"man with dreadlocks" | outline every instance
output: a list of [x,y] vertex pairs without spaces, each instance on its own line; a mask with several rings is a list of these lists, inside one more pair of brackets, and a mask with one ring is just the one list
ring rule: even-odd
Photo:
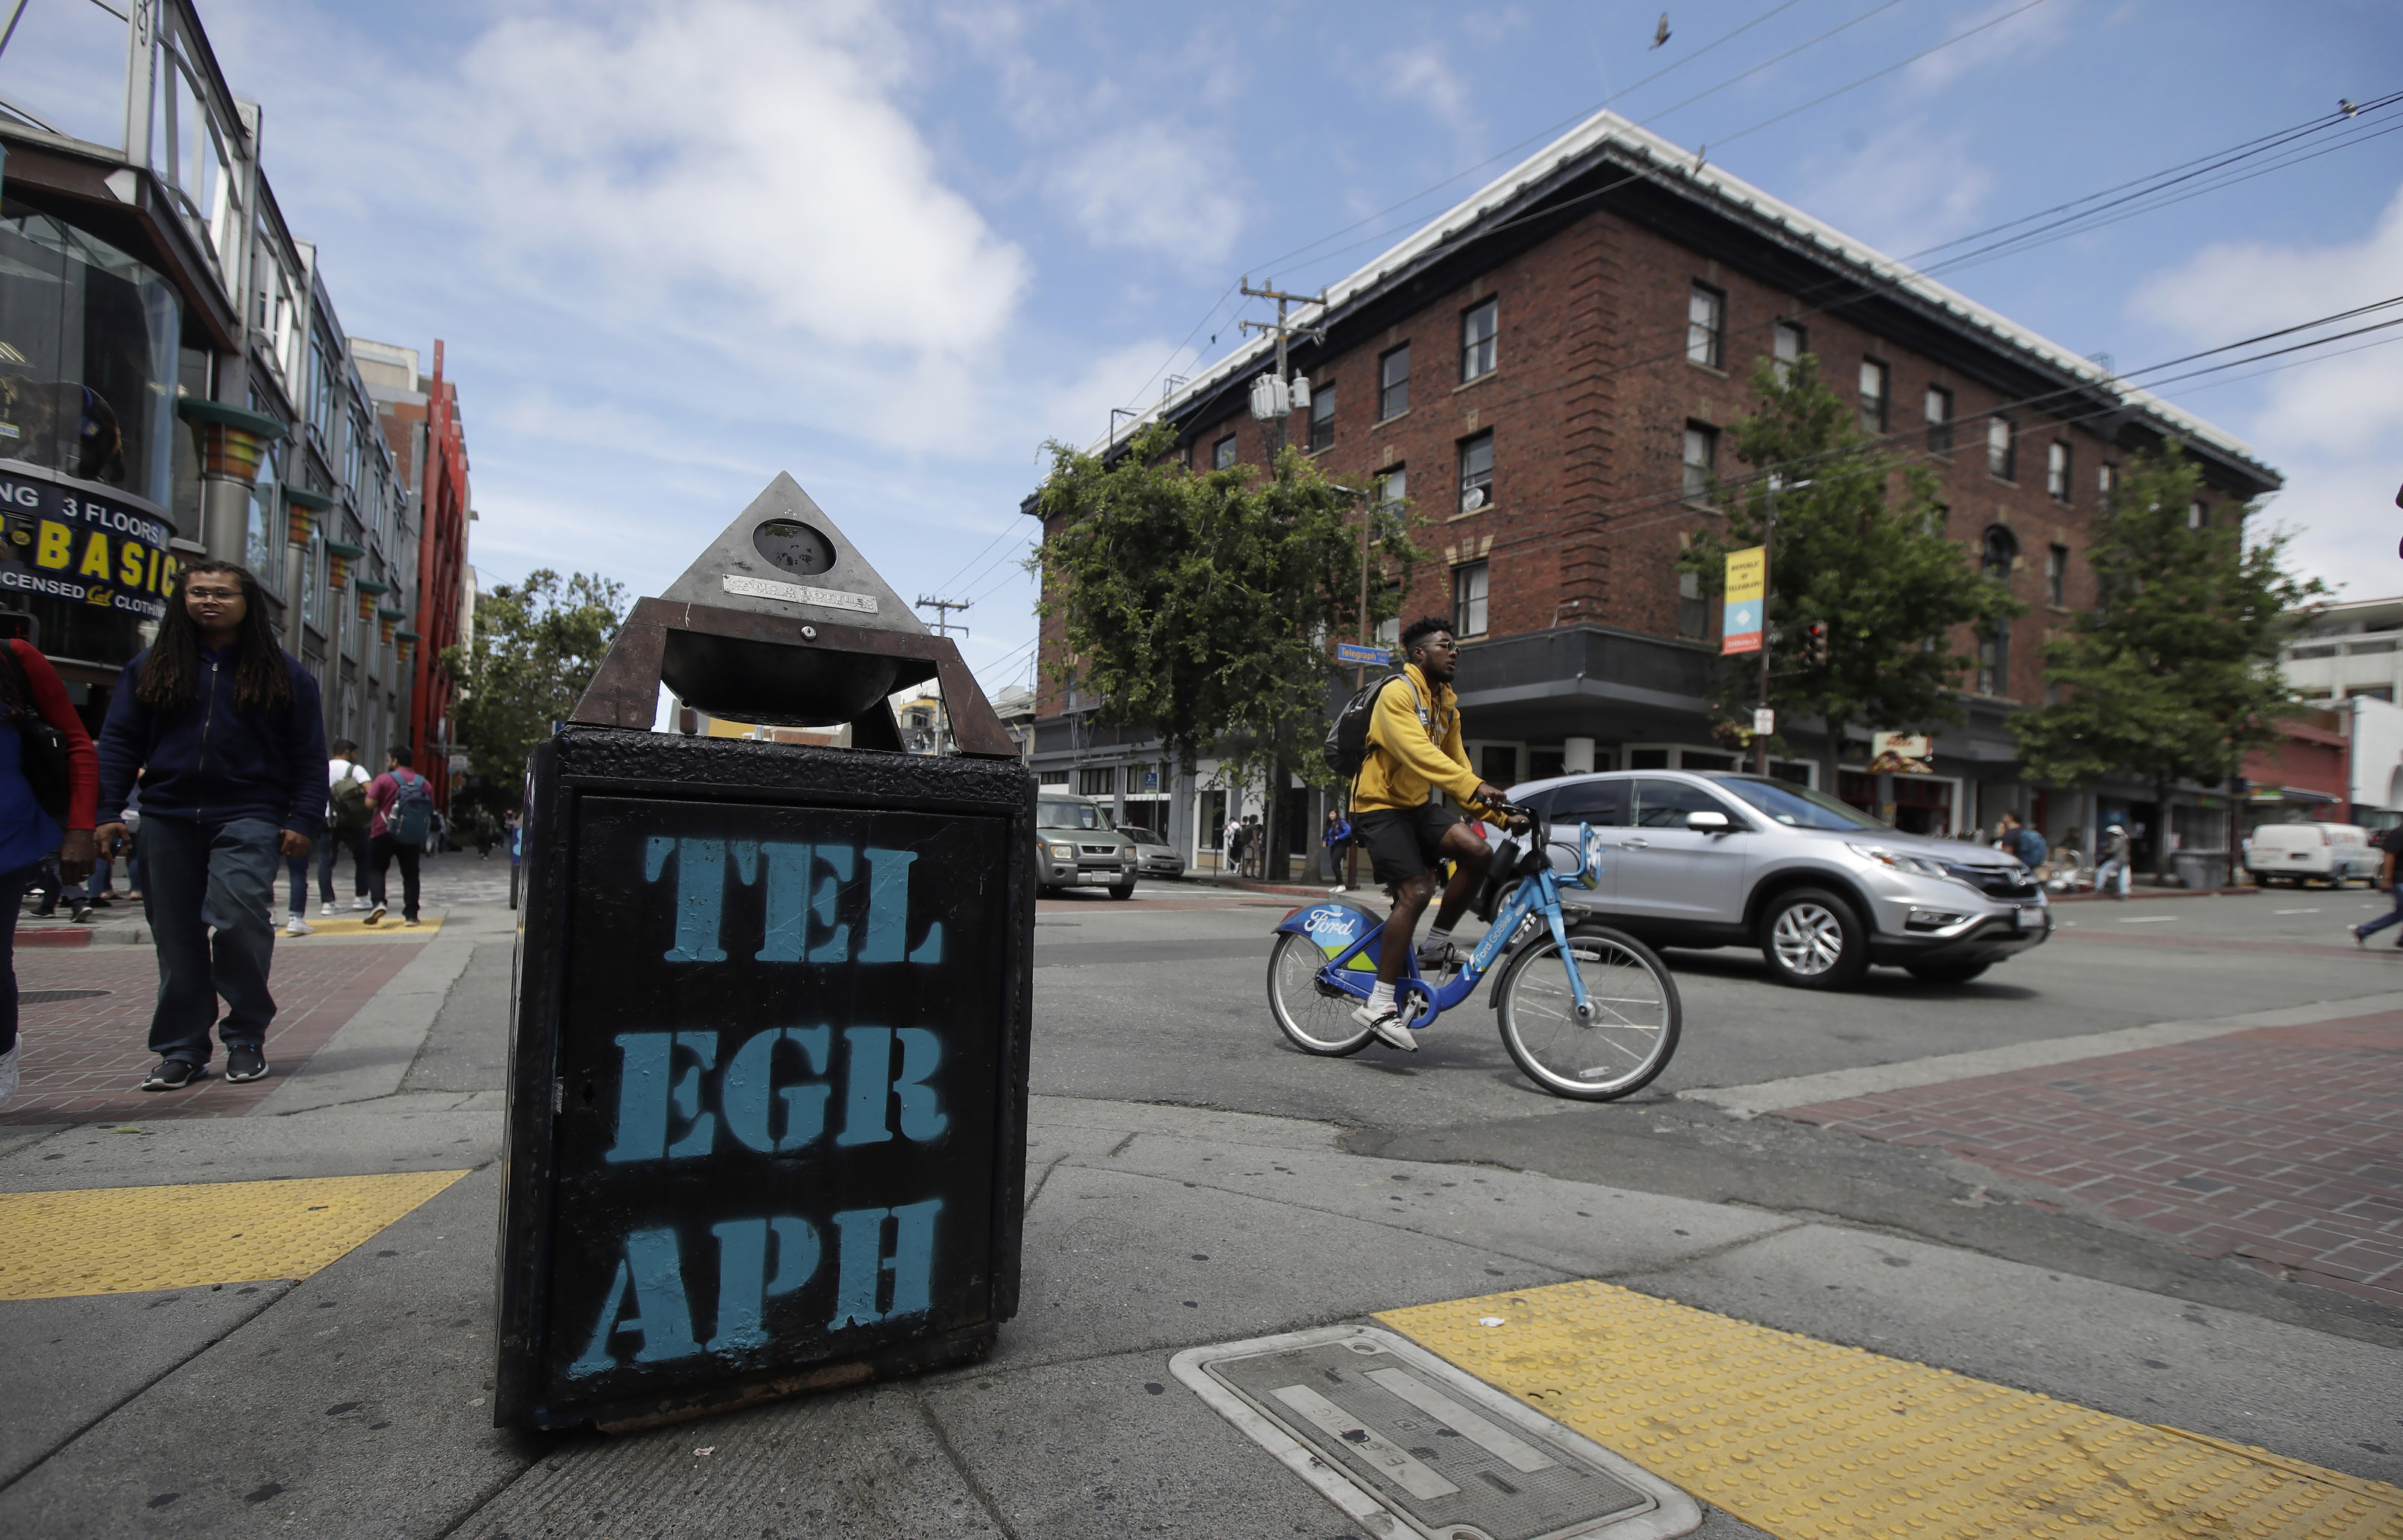
[[267,985],[273,941],[272,897],[275,874],[286,859],[306,856],[322,829],[327,798],[326,737],[316,683],[274,640],[260,584],[246,568],[224,561],[200,560],[184,568],[153,645],[129,663],[112,700],[99,742],[100,789],[96,839],[111,853],[126,834],[120,813],[138,772],[142,778],[141,859],[146,916],[156,941],[161,981],[148,1040],[160,1061],[141,1089],[154,1091],[182,1089],[206,1077],[218,996],[228,1007],[219,1027],[229,1081],[256,1080],[269,1073],[262,1047],[276,1007]]

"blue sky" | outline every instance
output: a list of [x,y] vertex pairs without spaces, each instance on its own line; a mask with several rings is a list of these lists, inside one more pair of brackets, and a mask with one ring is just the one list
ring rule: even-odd
[[[1189,373],[1234,346],[1240,274],[1303,291],[1341,276],[1595,106],[1609,106],[1897,257],[2403,87],[2403,9],[2382,0],[2275,7],[2213,0],[1725,0],[1670,6],[1671,41],[1651,47],[1662,0],[1508,5],[1264,4],[1209,9],[1056,4],[452,3],[369,7],[294,0],[202,0],[202,15],[235,91],[264,104],[266,165],[295,233],[314,242],[348,330],[422,348],[443,337],[470,433],[479,569],[502,582],[540,565],[597,571],[653,593],[780,469],[794,473],[900,592],[972,597],[966,653],[990,689],[1028,679],[1032,587],[1016,564],[1033,530],[1016,508],[1040,473],[1044,439],[1100,437],[1111,406],[1157,402],[1162,375]],[[2081,354],[2109,353],[2124,370],[2403,291],[2403,133],[2390,134],[2067,240],[1941,275],[1959,289]],[[2166,394],[2251,443],[2289,479],[2271,518],[2298,532],[2297,562],[2361,598],[2403,590],[2393,498],[2403,466],[2403,344],[2238,381],[2205,380]]]

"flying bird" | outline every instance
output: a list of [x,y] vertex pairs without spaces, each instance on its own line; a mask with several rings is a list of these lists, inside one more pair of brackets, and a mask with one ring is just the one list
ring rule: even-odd
[[1670,39],[1671,34],[1668,14],[1664,11],[1660,16],[1651,49],[1656,49],[1664,45]]

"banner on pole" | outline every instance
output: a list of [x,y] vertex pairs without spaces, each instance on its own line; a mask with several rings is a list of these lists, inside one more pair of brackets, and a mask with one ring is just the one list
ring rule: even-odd
[[1759,651],[1763,645],[1766,564],[1765,547],[1730,551],[1726,558],[1723,656]]

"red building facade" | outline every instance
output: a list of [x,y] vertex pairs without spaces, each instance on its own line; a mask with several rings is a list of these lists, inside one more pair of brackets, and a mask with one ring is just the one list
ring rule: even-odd
[[[2040,651],[2046,634],[2097,600],[2088,552],[2093,519],[2124,459],[2175,437],[2200,460],[2212,492],[2194,516],[2219,519],[2278,481],[2239,441],[2112,379],[2111,374],[1609,114],[1602,114],[1338,285],[1297,318],[1325,333],[1292,347],[1293,370],[1309,378],[1313,407],[1281,423],[1257,423],[1247,410],[1251,381],[1273,364],[1266,342],[1230,356],[1161,407],[1189,465],[1266,464],[1280,437],[1307,449],[1336,481],[1409,498],[1417,543],[1434,554],[1410,578],[1405,615],[1449,615],[1465,643],[1459,682],[1472,758],[1497,784],[1582,768],[1725,768],[1730,756],[1708,733],[1718,607],[1676,562],[1695,532],[1720,527],[1710,484],[1747,474],[1723,436],[1759,405],[1750,381],[1759,361],[1806,353],[1885,447],[1933,470],[1962,559],[2005,577],[2029,610],[1996,635],[1953,639],[1980,664],[1965,682],[1966,726],[1939,729],[1928,821],[1949,830],[1990,820],[2005,807],[2042,812],[2057,832],[2095,818],[2091,789],[2038,799],[2021,783],[2007,715],[2043,697]],[[1037,770],[1146,748],[1087,724],[1047,669],[1036,715]],[[1814,723],[1780,724],[1798,753],[1816,756]],[[1059,661],[1058,621],[1046,623],[1045,662]],[[1845,746],[1846,764],[1866,763],[1866,742]],[[1858,723],[1849,736],[1914,726]]]

